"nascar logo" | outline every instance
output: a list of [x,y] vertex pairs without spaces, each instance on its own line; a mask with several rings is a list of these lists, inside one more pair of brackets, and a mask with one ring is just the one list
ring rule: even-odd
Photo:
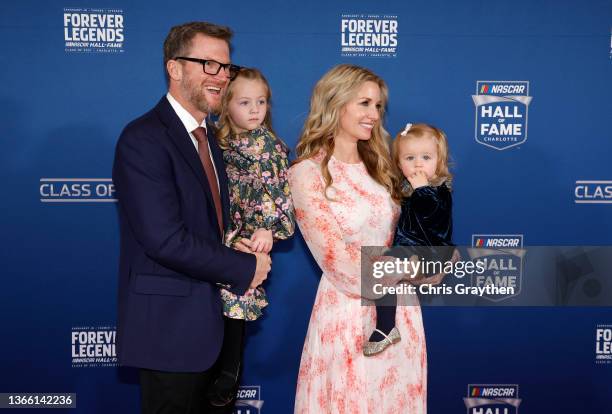
[[261,386],[240,386],[237,392],[237,398],[233,413],[234,414],[259,414],[264,402],[261,398]]
[[498,302],[519,295],[521,290],[522,281],[524,250],[522,250],[523,244],[523,235],[481,234],[474,234],[472,237],[472,248],[468,250],[469,254],[472,259],[481,263],[484,268],[484,273],[476,275],[471,275],[471,285],[477,287],[482,287],[488,285],[492,285],[499,288],[506,287],[512,288],[512,291],[507,294],[482,294],[483,298],[494,302]]
[[518,386],[506,386],[502,387],[496,386],[492,387],[490,386],[470,386],[471,390],[469,393],[471,397],[513,397],[517,395],[518,391]]
[[527,138],[527,129],[528,107],[532,99],[529,95],[529,81],[477,81],[476,94],[472,96],[476,109],[475,138],[478,143],[498,150],[502,150],[522,144]]
[[515,248],[519,248],[523,246],[523,235],[472,235],[472,246],[475,247],[495,248],[506,247]]
[[470,384],[468,387],[468,396],[464,398],[464,402],[467,408],[467,414],[518,414],[518,410],[521,400],[518,396],[518,385],[510,385],[506,384],[496,385],[474,385]]

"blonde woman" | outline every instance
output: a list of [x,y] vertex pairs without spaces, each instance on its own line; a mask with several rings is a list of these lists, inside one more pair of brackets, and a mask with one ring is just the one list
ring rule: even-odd
[[362,246],[390,246],[399,212],[400,182],[390,157],[382,123],[388,92],[385,82],[369,70],[354,65],[339,65],[330,70],[316,85],[312,95],[310,111],[297,147],[297,159],[290,170],[289,179],[299,227],[310,250],[323,272],[311,316],[300,365],[295,405],[295,413],[424,413],[426,409],[426,348],[421,314],[419,306],[398,306],[396,323],[402,338],[401,342],[378,355],[370,357],[363,356],[363,344],[375,327],[376,312],[374,306],[362,306],[360,271]]

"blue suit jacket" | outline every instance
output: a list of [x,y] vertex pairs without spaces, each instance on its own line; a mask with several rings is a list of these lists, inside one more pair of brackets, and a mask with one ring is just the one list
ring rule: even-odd
[[[222,307],[217,283],[228,285],[231,292],[244,295],[253,277],[256,265],[256,256],[239,252],[224,246],[221,239],[211,191],[199,157],[186,129],[164,96],[154,109],[127,125],[123,131],[117,144],[113,169],[113,180],[117,191],[121,242],[118,293],[117,353],[120,364],[158,370],[180,372],[196,372],[208,369],[216,360],[221,347],[223,335]],[[221,151],[213,135],[209,132],[210,147],[218,175],[223,207],[223,228],[227,228],[229,200],[226,174]]]

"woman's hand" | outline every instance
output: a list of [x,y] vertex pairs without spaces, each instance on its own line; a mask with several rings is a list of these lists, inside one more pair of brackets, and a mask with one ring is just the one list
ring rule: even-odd
[[421,285],[423,284],[436,285],[440,284],[446,275],[446,274],[442,272],[435,275],[426,277],[419,273],[419,275],[418,276],[414,278],[409,280],[410,283],[414,285]]
[[[414,285],[428,284],[432,285],[436,285],[440,284],[446,275],[447,274],[443,272],[435,275],[427,277],[422,275],[420,272],[415,278],[409,279],[409,282]],[[455,249],[452,256],[450,260],[453,264],[460,260],[461,256],[458,249]]]

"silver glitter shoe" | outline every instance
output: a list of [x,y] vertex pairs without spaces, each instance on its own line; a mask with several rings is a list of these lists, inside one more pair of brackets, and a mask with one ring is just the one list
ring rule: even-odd
[[372,356],[380,353],[384,351],[387,347],[400,341],[401,337],[398,329],[395,326],[388,335],[377,329],[374,330],[379,333],[386,338],[382,340],[377,342],[371,342],[369,341],[364,344],[363,351],[364,356]]

